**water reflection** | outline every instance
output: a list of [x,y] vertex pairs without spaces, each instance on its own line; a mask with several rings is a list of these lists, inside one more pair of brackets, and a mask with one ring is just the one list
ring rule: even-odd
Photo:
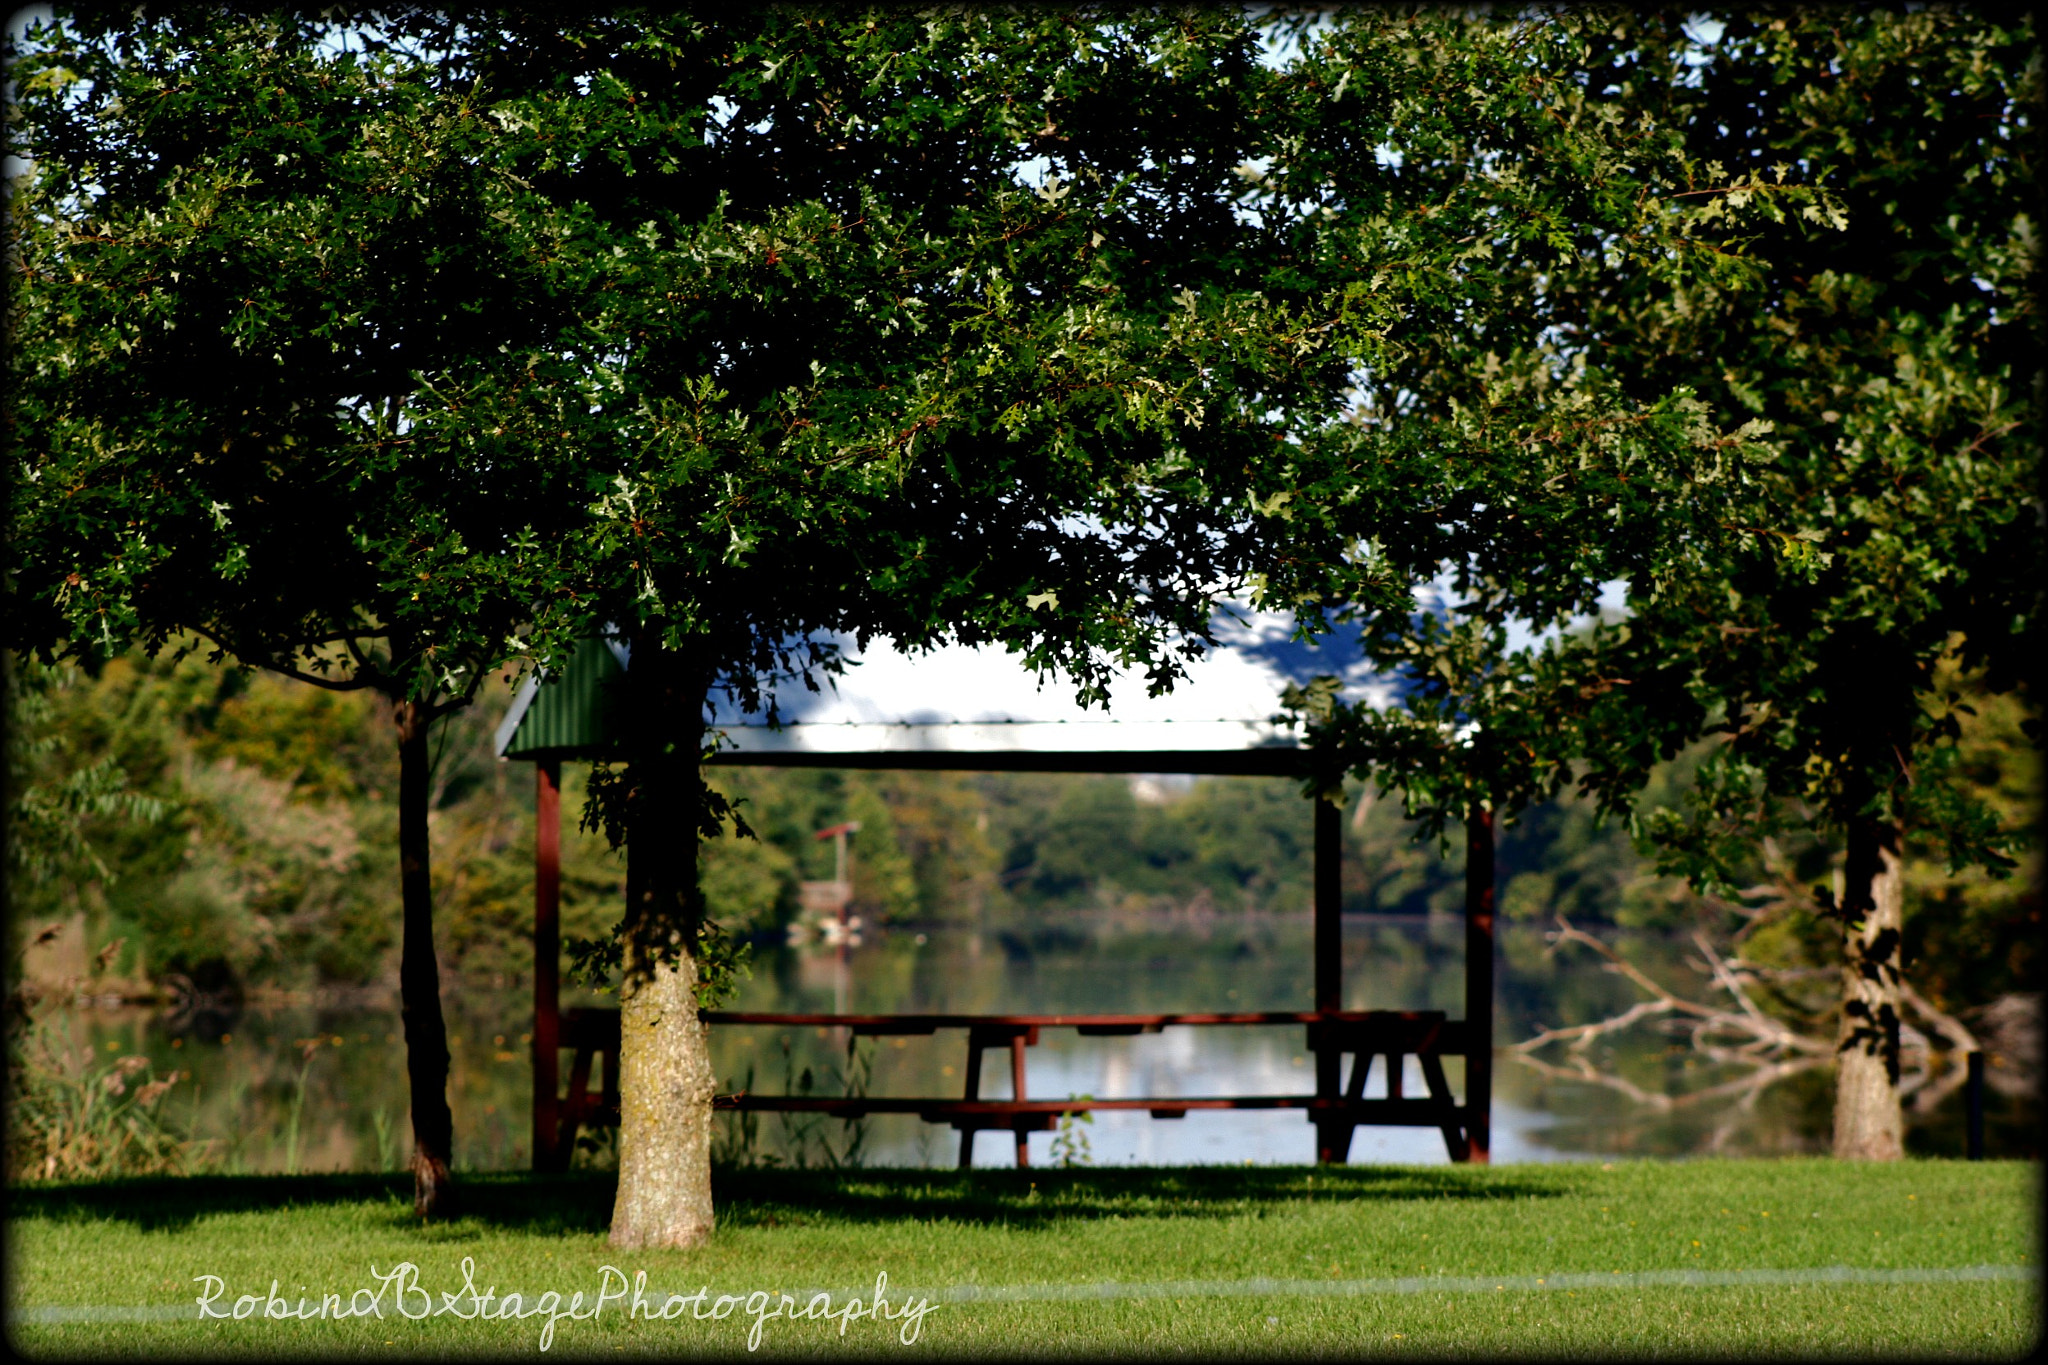
[[[734,1010],[956,1013],[1304,1009],[1310,1005],[1310,921],[1305,917],[1060,918],[981,927],[883,931],[853,949],[762,943]],[[228,1009],[213,1001],[206,1010],[74,1012],[63,1019],[75,1042],[108,1057],[136,1052],[191,1075],[165,1101],[172,1116],[215,1144],[227,1170],[398,1169],[410,1148],[400,1023],[394,1005],[356,1002]],[[1566,1160],[1608,1155],[1793,1154],[1827,1150],[1829,1076],[1820,1072],[1774,1088],[1752,1106],[1651,1113],[1611,1090],[1539,1076],[1503,1057],[1496,1067],[1495,1160]],[[1027,1055],[1029,1097],[1300,1093],[1313,1087],[1301,1028],[1182,1028],[1134,1038],[1089,1038],[1052,1030]],[[964,1034],[861,1040],[853,1055],[837,1031],[734,1026],[714,1032],[713,1054],[722,1082],[761,1092],[839,1093],[856,1072],[873,1094],[960,1095],[964,1076]],[[523,989],[448,993],[458,1167],[521,1168],[530,1162],[530,1002]],[[1177,1121],[1105,1112],[1080,1129],[1094,1163],[1303,1163],[1313,1159],[1313,1130],[1299,1111],[1194,1112]],[[1454,919],[1356,917],[1345,922],[1346,1008],[1463,1011],[1463,926]],[[1610,1013],[1631,1001],[1629,985],[1582,957],[1548,956],[1539,930],[1513,925],[1503,935],[1495,1019],[1498,1044]],[[1654,1033],[1635,1033],[1597,1057],[1646,1089],[1679,1095],[1720,1077]],[[907,1116],[875,1116],[859,1134],[860,1158],[872,1164],[952,1165],[958,1136]],[[837,1121],[758,1116],[748,1148],[756,1158],[823,1160],[855,1136]],[[1353,1161],[1446,1161],[1441,1135],[1429,1128],[1360,1128]],[[2035,1151],[2032,1103],[1988,1097],[1990,1155]],[[1915,1150],[1960,1153],[1962,1095],[1913,1120]],[[1637,935],[1629,951],[1653,973],[1686,973],[1681,942]],[[1014,1156],[1008,1133],[980,1136],[976,1164],[1008,1165]],[[984,1069],[983,1097],[1009,1096],[1009,1068],[992,1052]],[[1054,1133],[1030,1137],[1034,1162],[1051,1159]],[[1462,1090],[1461,1065],[1446,1061],[1453,1090]],[[1411,1059],[1407,1093],[1423,1090]]]

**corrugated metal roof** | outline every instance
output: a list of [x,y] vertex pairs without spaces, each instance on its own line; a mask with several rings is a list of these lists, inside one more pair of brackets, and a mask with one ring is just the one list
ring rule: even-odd
[[621,736],[619,683],[625,678],[621,649],[603,640],[589,639],[579,642],[566,669],[545,678],[528,676],[496,734],[496,751],[503,758],[530,760],[545,758],[591,759],[616,754]]
[[[718,761],[738,764],[1238,772],[1293,771],[1304,756],[1298,731],[1276,719],[1285,685],[1329,673],[1343,679],[1345,695],[1385,705],[1397,689],[1373,673],[1358,651],[1355,632],[1332,634],[1309,644],[1292,639],[1292,618],[1239,610],[1218,619],[1216,645],[1188,666],[1189,677],[1165,697],[1147,697],[1142,676],[1133,673],[1112,686],[1109,710],[1081,708],[1067,683],[1039,681],[1003,650],[948,646],[923,654],[905,654],[880,641],[857,657],[851,640],[837,642],[855,665],[815,694],[796,682],[779,688],[780,729],[715,693],[712,724],[724,734]],[[562,681],[523,687],[499,733],[499,753],[507,758],[595,758],[614,753],[619,734],[605,706],[620,670],[620,651],[590,641],[577,653]]]

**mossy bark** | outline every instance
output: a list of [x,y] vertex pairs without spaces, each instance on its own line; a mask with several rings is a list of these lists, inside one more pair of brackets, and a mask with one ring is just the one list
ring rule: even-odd
[[1904,882],[1897,825],[1859,818],[1850,825],[1845,861],[1843,909],[1848,920],[1844,947],[1842,1023],[1839,1036],[1833,1146],[1835,1157],[1852,1160],[1897,1160],[1903,1156],[1903,1112],[1898,1089],[1900,1062],[1900,980]]
[[631,762],[627,840],[627,906],[621,998],[619,1174],[610,1243],[624,1249],[693,1247],[706,1241],[715,1226],[709,1165],[715,1078],[697,1005],[698,968],[694,950],[703,915],[697,877],[700,812],[699,760],[706,681],[689,661],[647,636],[635,640],[626,680]]
[[695,1004],[696,963],[685,952],[672,962],[641,962],[621,999],[619,1181],[610,1235],[611,1244],[619,1248],[694,1247],[708,1239],[715,1225],[709,1167],[714,1081],[706,1035]]

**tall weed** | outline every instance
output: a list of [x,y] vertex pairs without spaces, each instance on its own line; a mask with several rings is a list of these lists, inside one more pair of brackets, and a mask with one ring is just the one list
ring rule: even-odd
[[172,1123],[162,1104],[167,1093],[190,1073],[174,1071],[157,1078],[147,1058],[130,1054],[99,1064],[90,1049],[74,1048],[45,1020],[22,1017],[10,1029],[6,1163],[9,1182],[92,1180],[138,1175],[194,1173],[211,1165],[215,1143],[196,1140]]
[[[712,1158],[716,1163],[747,1167],[791,1167],[797,1169],[857,1170],[865,1165],[869,1123],[867,1119],[834,1119],[826,1114],[776,1112],[780,1151],[763,1151],[759,1112],[726,1109],[715,1116],[724,1123],[714,1136]],[[845,1067],[827,1066],[822,1082],[810,1066],[797,1073],[788,1039],[782,1040],[783,1094],[810,1096],[814,1089],[855,1098],[866,1096],[873,1068],[873,1048],[861,1048],[861,1038],[849,1038]],[[752,1089],[755,1073],[751,1064],[743,1077],[727,1088],[740,1094]],[[837,1142],[828,1124],[835,1122],[842,1126]]]

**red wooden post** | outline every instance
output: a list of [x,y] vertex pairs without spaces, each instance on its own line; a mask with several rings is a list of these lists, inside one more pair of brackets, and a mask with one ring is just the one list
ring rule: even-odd
[[559,1138],[560,1099],[559,1090],[560,1014],[559,1010],[560,764],[556,758],[536,761],[536,914],[534,938],[533,1113],[533,1164],[536,1171],[558,1170],[565,1166]]
[[[1341,928],[1341,823],[1337,802],[1320,798],[1314,800],[1313,939],[1315,1009],[1323,1014],[1342,1010]],[[1333,1031],[1325,1029],[1321,1034],[1324,1044],[1316,1053],[1316,1094],[1321,1099],[1339,1099],[1342,1052]],[[1317,1120],[1318,1162],[1341,1164],[1347,1160],[1353,1126],[1331,1117]],[[1363,1065],[1362,1055],[1355,1064]]]
[[[1026,1036],[1014,1035],[1010,1040],[1013,1090],[1013,1098],[1018,1101],[1026,1100],[1025,1057]],[[1020,1169],[1029,1167],[1028,1131],[1020,1125],[1015,1132],[1015,1140],[1017,1164]]]
[[1494,812],[1489,805],[1475,801],[1467,817],[1466,918],[1466,1100],[1467,1160],[1488,1165],[1490,1153],[1491,1050],[1493,1033],[1495,870]]

